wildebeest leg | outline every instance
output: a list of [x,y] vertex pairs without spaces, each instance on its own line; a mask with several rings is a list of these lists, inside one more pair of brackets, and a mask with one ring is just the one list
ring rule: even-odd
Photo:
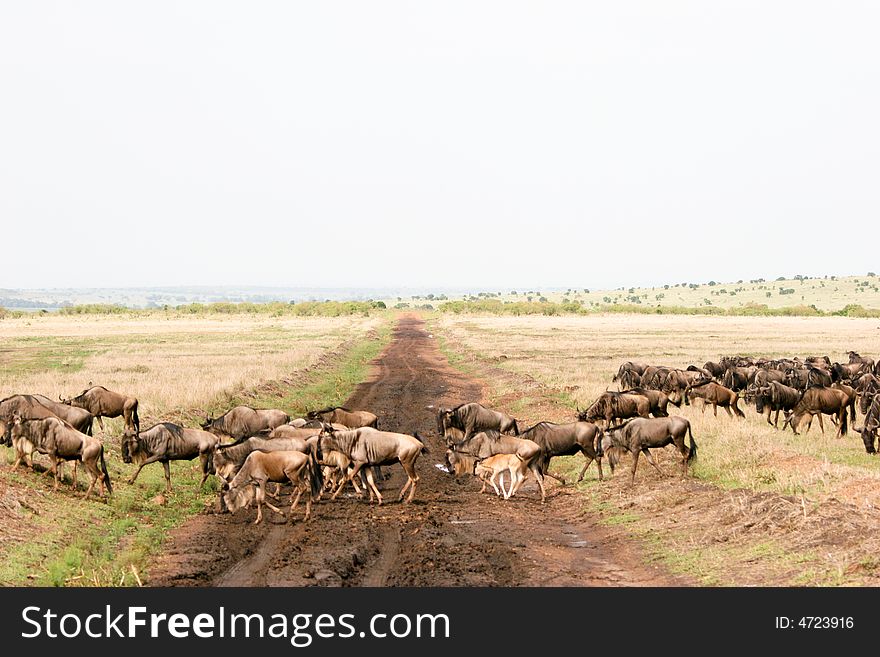
[[414,496],[416,484],[419,480],[419,477],[414,468],[414,457],[413,461],[407,462],[401,462],[402,465],[408,477],[408,481],[401,490],[399,500],[403,499],[403,493],[406,488],[408,483],[409,487],[409,493],[406,499],[407,503],[411,502]]
[[[90,495],[92,492],[96,483],[100,479],[102,483],[102,490],[103,488],[103,476],[99,469],[98,469],[96,460],[89,459],[83,461],[85,467],[91,478],[91,482],[85,494],[84,499],[89,499]],[[76,466],[76,462],[74,462],[74,466]],[[74,489],[76,486],[74,483]]]
[[378,500],[378,504],[381,505],[383,501],[382,497],[378,490],[375,483],[373,473],[371,467],[366,470],[367,477],[367,481],[368,485],[372,491],[376,494]]
[[170,471],[170,461],[165,459],[162,463],[163,465],[166,482],[166,491],[170,492],[172,489]]
[[637,449],[632,451],[632,460],[633,460],[631,472],[631,486],[634,486],[634,481],[637,468],[640,451]]
[[103,434],[104,431],[104,427],[102,417],[103,416],[97,415],[95,419],[96,419],[99,425],[100,429]]
[[[364,464],[363,462],[355,463],[354,468],[348,473],[346,475],[331,497],[331,500],[335,500],[349,479],[353,479],[359,473],[361,469]],[[368,479],[369,481],[369,474]]]
[[780,413],[780,409],[778,407],[776,410],[774,425],[774,428],[778,428],[778,422]]
[[665,477],[666,476],[654,459],[650,452],[649,448],[646,447],[641,450],[650,464],[657,470],[661,477]]
[[134,474],[129,480],[128,482],[130,485],[134,483],[142,468],[146,465],[159,461],[161,457],[160,455],[152,455],[147,459],[140,464]]
[[[503,495],[499,490],[498,486],[496,482],[496,477],[501,476],[501,490],[504,490],[504,482],[503,473],[500,471],[494,471],[489,479],[489,481],[495,491],[497,496],[501,497]],[[506,493],[504,496],[506,500]]]
[[55,454],[50,454],[51,467],[51,471],[54,478],[54,482],[53,491],[57,491],[59,483],[58,467],[58,463],[57,458]]
[[542,503],[546,500],[546,493],[544,485],[543,476],[540,466],[536,464],[530,465],[530,469],[534,474],[538,484],[541,494],[541,499]]

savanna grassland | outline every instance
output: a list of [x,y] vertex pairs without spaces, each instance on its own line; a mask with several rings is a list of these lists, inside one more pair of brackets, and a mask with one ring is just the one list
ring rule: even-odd
[[[858,433],[837,440],[828,421],[824,437],[815,424],[810,432],[799,436],[773,429],[741,400],[746,420],[730,418],[721,409],[717,418],[695,406],[669,409],[690,419],[699,450],[691,479],[661,478],[642,460],[634,488],[629,487],[627,456],[613,479],[600,483],[593,465],[582,485],[585,508],[603,514],[606,523],[645,542],[655,559],[706,584],[855,584],[880,582],[880,461],[866,454]],[[775,317],[764,318],[615,315],[541,317],[456,316],[444,314],[430,320],[452,362],[485,381],[496,405],[531,423],[541,420],[573,421],[575,406],[586,407],[606,388],[618,389],[610,380],[620,364],[628,359],[679,367],[718,359],[721,355],[786,356],[828,355],[834,361],[845,361],[849,348],[874,357],[880,353],[880,322],[874,319]],[[678,475],[678,458],[668,446],[659,461],[667,473]],[[578,471],[582,457],[567,457],[554,466],[569,475]]]
[[[142,429],[164,419],[195,427],[206,414],[219,414],[238,403],[284,409],[293,415],[317,406],[340,403],[367,374],[368,364],[389,339],[391,317],[384,312],[327,317],[273,316],[269,314],[235,315],[87,314],[36,314],[0,319],[0,398],[19,393],[42,393],[54,399],[75,395],[92,383],[137,396]],[[161,465],[147,466],[133,486],[125,482],[135,468],[122,462],[119,449],[122,420],[105,420],[104,442],[114,491],[111,500],[82,501],[66,481],[57,493],[52,492],[50,478],[21,468],[11,471],[12,449],[0,448],[5,465],[0,470],[0,585],[131,585],[149,578],[150,556],[160,548],[168,530],[212,504],[218,491],[212,477],[200,492],[198,462],[172,462],[173,491],[166,496]]]

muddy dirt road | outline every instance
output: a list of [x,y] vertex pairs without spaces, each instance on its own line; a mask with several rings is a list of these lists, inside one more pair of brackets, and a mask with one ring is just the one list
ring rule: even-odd
[[443,461],[444,447],[438,436],[430,404],[451,404],[482,399],[480,383],[451,368],[419,317],[403,316],[396,327],[391,345],[375,360],[373,374],[355,390],[345,406],[373,410],[380,418],[380,428],[423,435],[430,451],[416,462],[420,480],[413,504],[395,503],[397,492],[405,479],[399,464],[386,469],[393,475],[382,487],[388,501],[381,508],[350,496],[316,504],[311,522],[302,523],[299,508],[291,525],[267,509],[262,526],[252,526],[256,511],[198,516],[173,532],[149,577],[151,585],[276,586],[646,586],[681,583],[659,569],[643,563],[636,547],[618,539],[582,511],[576,491],[548,480],[549,498],[542,506],[533,483],[525,485],[517,497],[505,503],[492,495],[478,495],[479,485],[473,477],[454,478],[434,466]]

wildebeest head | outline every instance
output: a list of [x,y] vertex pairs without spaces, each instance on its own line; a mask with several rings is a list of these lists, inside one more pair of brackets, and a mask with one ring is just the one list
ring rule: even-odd
[[216,420],[208,415],[206,415],[205,420],[201,425],[200,425],[203,430],[209,430],[215,421]]
[[137,433],[130,428],[126,428],[122,436],[121,447],[122,456],[124,463],[128,464],[132,463],[134,456],[139,450],[139,446]]
[[13,441],[18,439],[24,434],[24,425],[21,417],[17,414],[15,414],[12,421],[7,426],[4,431],[4,444],[11,446]]
[[600,448],[603,455],[607,456],[609,463],[613,470],[619,462],[621,452],[629,451],[629,445],[625,437],[623,430],[627,423],[611,427],[604,431],[599,443]]
[[241,486],[237,486],[226,491],[223,496],[223,500],[226,507],[231,513],[235,512],[250,505],[255,496],[255,486],[250,482]]
[[463,474],[474,474],[477,463],[479,463],[479,459],[471,455],[462,453],[451,449],[447,449],[445,457],[447,472],[455,476],[459,476]]
[[0,437],[0,442],[6,446],[11,446],[11,434],[12,422],[5,419],[0,418]]

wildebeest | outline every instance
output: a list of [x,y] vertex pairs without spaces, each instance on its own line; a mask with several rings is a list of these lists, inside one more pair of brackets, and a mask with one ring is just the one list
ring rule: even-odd
[[811,366],[817,366],[823,369],[829,369],[832,363],[828,356],[810,356],[805,359],[806,365]]
[[678,402],[673,400],[664,392],[660,390],[651,390],[643,388],[634,388],[632,389],[624,390],[622,394],[640,395],[648,399],[650,406],[650,413],[655,417],[667,417],[669,414],[667,409],[669,403],[678,406]]
[[103,417],[112,418],[122,416],[125,423],[125,428],[138,432],[140,427],[138,412],[138,400],[134,397],[111,391],[102,386],[92,386],[76,396],[68,399],[60,399],[61,403],[85,409],[91,413],[97,420],[101,431],[104,431]]
[[309,438],[297,437],[269,439],[257,437],[251,437],[233,445],[218,445],[212,454],[214,474],[229,483],[250,454],[256,450],[269,451],[298,451],[306,453],[317,447],[318,439],[317,434],[311,434]]
[[[618,460],[615,448],[629,452],[632,456],[631,486],[634,482],[640,453],[644,454],[650,464],[663,476],[663,473],[648,450],[674,444],[681,454],[683,474],[687,473],[687,464],[696,457],[697,445],[693,438],[690,422],[685,418],[677,415],[665,418],[637,418],[629,421],[621,426],[609,429],[602,438],[602,451],[607,454],[613,471]],[[685,447],[685,437],[689,437],[689,447]]]
[[880,426],[880,395],[875,395],[866,412],[863,428],[855,428],[853,429],[861,434],[867,453],[872,454],[876,454],[875,442],[877,435],[877,431]]
[[368,411],[362,410],[352,410],[342,407],[328,407],[323,409],[307,412],[307,418],[311,420],[317,419],[327,423],[336,423],[352,429],[364,427],[370,427],[378,429],[378,417],[374,414]]
[[818,386],[814,386],[806,390],[798,404],[793,410],[786,413],[784,427],[790,425],[794,433],[798,435],[798,429],[802,426],[804,418],[809,416],[809,422],[807,428],[808,433],[814,416],[819,415],[820,429],[824,435],[824,428],[822,420],[822,414],[837,416],[838,426],[837,438],[847,434],[847,409],[851,402],[849,395],[842,390]]
[[786,379],[786,376],[784,372],[776,369],[760,369],[755,372],[753,379],[753,385],[757,388],[765,388],[772,382],[785,383]]
[[295,451],[280,451],[266,452],[258,450],[250,454],[230,484],[229,489],[223,496],[226,507],[233,513],[257,500],[257,516],[254,524],[259,524],[262,520],[262,507],[264,503],[270,508],[283,516],[281,510],[265,500],[266,493],[265,486],[269,481],[279,483],[289,482],[296,488],[296,494],[290,507],[290,519],[305,489],[307,493],[304,520],[310,520],[312,498],[320,495],[322,487],[322,478],[321,471],[312,454]]
[[556,456],[565,456],[581,453],[585,458],[585,462],[576,481],[581,482],[589,465],[595,460],[598,468],[598,479],[603,479],[601,453],[597,452],[602,431],[595,424],[588,422],[579,422],[560,424],[544,421],[537,424],[523,431],[518,437],[534,441],[542,449],[541,464],[541,472],[556,479],[562,484],[566,483],[564,478],[548,471],[551,459]]
[[79,431],[88,435],[93,435],[93,426],[94,416],[86,409],[57,402],[43,395],[34,394],[33,397],[57,416]]
[[452,445],[447,454],[448,465],[457,473],[465,472],[474,473],[477,462],[481,460],[497,454],[516,454],[524,461],[525,467],[533,473],[540,489],[542,503],[546,497],[543,478],[542,463],[543,450],[535,441],[503,434],[495,430],[490,430],[477,433],[470,437]]
[[100,484],[102,496],[106,487],[107,494],[112,493],[112,486],[105,462],[103,445],[100,440],[76,430],[59,418],[53,417],[38,419],[26,419],[16,416],[9,431],[11,443],[25,441],[38,451],[49,456],[54,480],[54,489],[58,490],[59,478],[58,469],[59,461],[67,461],[74,460],[81,461],[91,477],[91,482],[84,497],[88,499],[96,483]]
[[721,384],[725,387],[735,392],[739,392],[744,390],[749,386],[757,372],[759,368],[752,366],[748,367],[731,367],[726,371],[721,380]]
[[808,366],[807,383],[807,387],[816,386],[821,386],[826,387],[832,385],[833,379],[829,365],[829,369],[824,368],[813,365]]
[[834,363],[830,370],[832,382],[843,382],[848,383],[852,381],[865,371],[872,371],[862,362],[848,363],[849,364]]
[[726,410],[730,416],[735,415],[744,419],[744,414],[738,406],[738,393],[724,386],[713,381],[704,381],[699,383],[689,386],[684,395],[685,404],[688,405],[693,399],[698,398],[702,399],[704,403],[702,410],[705,412],[706,405],[711,404],[713,408],[713,414],[717,418],[717,408],[720,406]]
[[[756,396],[756,410],[759,414],[766,415],[767,423],[778,428],[779,413],[792,410],[800,400],[802,392],[778,382],[773,381],[758,390]],[[774,422],[769,418],[774,410],[776,414]]]
[[651,408],[651,404],[648,398],[642,395],[627,394],[613,391],[606,391],[589,407],[583,411],[577,410],[579,420],[591,422],[604,421],[607,428],[614,419],[624,419],[634,417],[649,417]]
[[796,368],[792,367],[785,371],[785,380],[788,385],[802,392],[806,390],[810,383],[808,383],[810,372],[808,368]]
[[335,499],[341,491],[346,482],[358,474],[363,468],[367,468],[367,484],[375,494],[380,505],[384,502],[375,483],[373,472],[369,466],[391,465],[399,462],[407,475],[407,481],[400,490],[398,501],[402,500],[407,492],[406,502],[412,502],[419,477],[415,470],[415,462],[419,455],[428,451],[424,443],[417,434],[413,436],[400,433],[381,431],[368,427],[363,427],[346,431],[335,431],[330,425],[326,425],[320,437],[318,459],[324,452],[339,451],[351,459],[354,466],[330,498]]
[[122,456],[125,463],[136,463],[138,467],[128,483],[133,484],[143,467],[151,463],[160,462],[164,468],[167,490],[171,491],[170,460],[190,460],[199,456],[203,475],[199,486],[204,484],[211,471],[213,454],[219,442],[219,436],[203,430],[184,428],[169,422],[161,422],[138,434],[128,429],[124,432],[122,444]]
[[517,436],[519,432],[516,420],[511,416],[505,413],[486,408],[477,402],[472,402],[459,405],[453,408],[438,408],[437,413],[438,434],[449,442],[451,428],[463,432],[462,439],[467,439],[480,431],[495,430],[501,433],[512,433]]
[[875,367],[875,363],[874,359],[869,358],[860,356],[857,352],[853,351],[848,352],[849,363],[863,363],[866,367],[866,371],[873,371]]
[[216,419],[208,417],[202,425],[202,429],[218,436],[228,436],[235,440],[241,440],[258,434],[262,432],[270,431],[281,425],[285,425],[290,419],[288,414],[283,411],[275,409],[255,409],[242,404],[231,409]]
[[726,371],[726,367],[720,363],[711,361],[707,361],[703,366],[704,370],[708,371],[713,378],[719,378],[723,376],[725,371]]
[[[17,394],[6,398],[0,401],[0,420],[7,421],[7,427],[11,428],[13,419],[16,415],[24,419],[42,419],[52,417],[59,417],[53,410],[42,401],[44,397],[37,395]],[[79,420],[78,426],[69,425],[87,435],[91,435],[90,428],[85,421],[82,413],[88,413],[81,409],[75,409],[80,415],[69,414]],[[37,450],[31,447],[23,456],[27,465],[33,469],[33,453]],[[76,461],[74,467],[74,478],[76,475]],[[90,431],[83,431],[87,427]],[[21,461],[17,459],[16,465]],[[60,418],[66,422],[65,418]]]
[[[491,484],[497,495],[502,496],[506,501],[518,490],[519,486],[526,476],[528,471],[522,458],[515,454],[498,454],[479,461],[475,467],[474,474],[483,481],[483,486],[479,493],[485,492],[487,482]],[[504,472],[508,472],[510,480],[508,490],[504,490]],[[500,476],[501,492],[495,480]]]
[[647,364],[633,361],[627,361],[621,365],[617,372],[612,378],[612,382],[619,382],[621,389],[633,387],[637,386],[641,380],[641,376],[648,366]]
[[860,409],[863,414],[866,414],[871,403],[874,397],[880,390],[880,380],[874,374],[865,374],[859,380],[856,386],[856,391],[859,398]]

